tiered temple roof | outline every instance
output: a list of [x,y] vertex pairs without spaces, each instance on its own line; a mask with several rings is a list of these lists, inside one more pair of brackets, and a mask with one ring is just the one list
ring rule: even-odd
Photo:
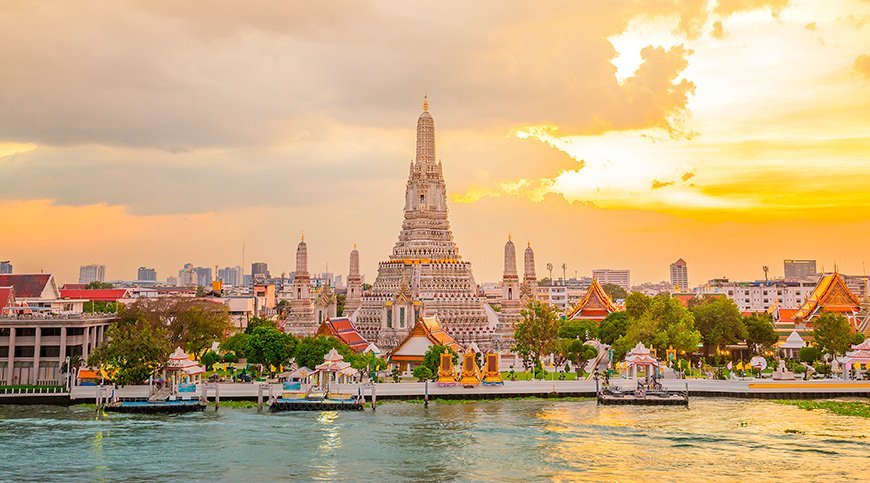
[[618,309],[607,294],[597,279],[593,279],[592,283],[583,298],[566,317],[569,320],[594,320],[599,322]]
[[858,321],[857,315],[861,310],[860,300],[850,291],[841,275],[836,272],[823,276],[812,293],[794,315],[794,320],[798,322],[810,322],[818,315],[825,312],[839,313],[845,315],[853,327],[857,329]]
[[462,351],[461,347],[441,326],[436,317],[424,317],[420,319],[407,336],[389,355],[389,361],[420,363],[427,350],[433,345],[440,345],[449,347],[457,352]]
[[346,317],[338,317],[328,319],[321,324],[315,335],[326,335],[334,337],[340,340],[351,348],[355,352],[360,353],[366,350],[370,343],[360,335],[350,319]]

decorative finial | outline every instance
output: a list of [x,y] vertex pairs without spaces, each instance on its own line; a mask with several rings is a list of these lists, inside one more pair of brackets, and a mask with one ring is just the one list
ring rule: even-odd
[[424,98],[423,107],[424,112],[428,112],[429,106],[428,100],[428,96],[424,94]]
[[303,243],[305,239],[304,234],[304,230],[301,235],[301,240]]
[[353,244],[353,249],[356,250],[357,248],[357,244],[355,241]]
[[512,239],[512,234],[513,233],[509,232],[508,239],[510,242]]
[[530,241],[527,242],[527,247],[530,248],[531,248],[530,243]]

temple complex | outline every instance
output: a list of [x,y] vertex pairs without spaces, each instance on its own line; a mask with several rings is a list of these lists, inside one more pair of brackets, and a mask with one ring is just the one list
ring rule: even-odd
[[830,312],[845,315],[854,330],[858,330],[861,307],[860,300],[850,291],[841,275],[836,270],[833,274],[825,274],[819,281],[815,289],[793,316],[793,320],[798,323],[812,324],[812,320],[823,312]]
[[330,318],[321,323],[316,333],[318,336],[323,335],[335,337],[351,348],[354,352],[361,353],[365,351],[370,346],[369,342],[360,335],[351,321],[346,317]]
[[485,302],[477,287],[470,262],[464,261],[453,238],[448,219],[447,197],[441,162],[436,160],[434,120],[430,112],[427,99],[417,123],[416,156],[410,165],[404,203],[404,219],[398,239],[388,260],[380,262],[377,275],[371,290],[363,295],[359,309],[351,316],[361,334],[366,338],[384,348],[393,348],[406,338],[417,321],[424,317],[435,317],[447,333],[463,344],[475,342],[489,347],[498,322],[498,316]]
[[444,329],[439,323],[436,317],[421,317],[402,341],[392,350],[388,356],[390,363],[396,364],[399,371],[404,372],[410,371],[422,363],[424,355],[432,345],[439,345],[448,347],[457,352],[461,352],[461,346]]
[[[297,247],[296,256],[296,266],[290,296],[290,308],[285,325],[285,331],[298,336],[309,336],[314,334],[319,325],[315,318],[315,313],[310,294],[310,278],[307,268],[307,246],[303,236]],[[321,302],[320,313],[323,314],[324,307]]]
[[566,316],[566,320],[593,320],[599,322],[618,309],[604,290],[602,286],[597,279],[593,279],[592,283],[581,301]]
[[533,299],[537,284],[534,263],[534,254],[530,244],[525,248],[524,259],[524,275],[522,284],[520,284],[517,270],[515,245],[509,237],[504,249],[504,269],[502,285],[502,296],[500,302],[500,311],[498,315],[498,328],[493,337],[491,349],[499,351],[512,350],[514,343],[515,325],[520,321],[522,309]]
[[347,286],[346,299],[344,307],[345,314],[352,314],[360,307],[362,295],[362,290],[361,277],[359,267],[359,253],[355,244],[350,254],[349,263],[349,271],[347,279]]

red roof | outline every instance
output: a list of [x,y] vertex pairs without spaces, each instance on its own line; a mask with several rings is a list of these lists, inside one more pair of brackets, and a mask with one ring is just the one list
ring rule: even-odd
[[0,287],[0,313],[2,313],[4,308],[10,306],[11,303],[14,303],[14,287]]
[[337,338],[349,346],[355,352],[362,352],[369,346],[369,342],[360,335],[350,320],[345,317],[327,319],[317,330],[317,335],[330,335]]
[[86,289],[87,285],[88,284],[76,284],[66,283],[60,288],[61,290],[74,289]]
[[61,298],[66,299],[70,299],[94,301],[100,301],[115,302],[127,295],[128,290],[124,288],[117,289],[60,289]]
[[44,289],[51,279],[51,274],[2,274],[0,277],[0,285],[5,287],[12,286],[15,290],[16,297],[21,298],[41,298]]

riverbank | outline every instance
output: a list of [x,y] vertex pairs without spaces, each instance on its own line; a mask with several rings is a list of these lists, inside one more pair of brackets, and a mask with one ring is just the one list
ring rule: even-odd
[[806,410],[814,411],[819,410],[842,416],[853,416],[865,418],[870,418],[870,402],[856,401],[814,401],[792,400],[780,400],[776,403],[793,406]]

